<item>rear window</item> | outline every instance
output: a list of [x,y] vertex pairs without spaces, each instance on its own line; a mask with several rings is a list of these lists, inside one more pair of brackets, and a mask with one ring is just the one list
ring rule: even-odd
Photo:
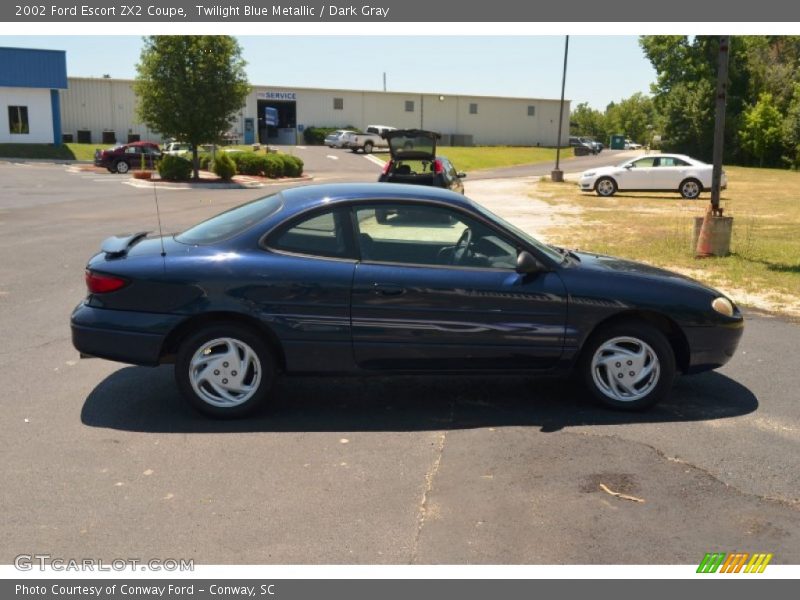
[[424,135],[396,135],[391,138],[389,142],[393,155],[400,156],[411,159],[416,158],[418,159],[426,157],[431,157],[435,151],[435,143],[432,137]]
[[234,208],[209,219],[175,236],[176,241],[192,245],[206,245],[215,243],[237,235],[253,225],[274,214],[282,207],[282,200],[280,194],[262,198]]

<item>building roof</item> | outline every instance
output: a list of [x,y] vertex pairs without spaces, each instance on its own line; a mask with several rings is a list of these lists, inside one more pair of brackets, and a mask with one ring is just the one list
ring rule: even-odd
[[52,50],[0,47],[0,87],[42,88],[53,89],[67,89],[66,52],[61,50]]

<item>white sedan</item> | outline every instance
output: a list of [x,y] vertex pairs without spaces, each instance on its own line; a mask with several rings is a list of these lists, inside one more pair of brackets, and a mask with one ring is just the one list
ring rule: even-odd
[[[684,155],[676,154],[654,154],[628,160],[617,166],[595,168],[584,172],[579,179],[580,190],[585,192],[594,191],[600,196],[608,197],[613,195],[618,191],[677,191],[686,199],[696,199],[702,191],[711,189],[712,166]],[[721,181],[721,189],[727,188],[727,179],[723,170]]]
[[343,148],[345,140],[347,134],[353,132],[350,130],[337,130],[330,133],[326,136],[323,143],[331,148]]

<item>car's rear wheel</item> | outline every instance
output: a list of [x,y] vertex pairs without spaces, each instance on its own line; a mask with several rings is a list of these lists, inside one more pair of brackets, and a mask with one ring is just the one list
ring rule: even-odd
[[682,197],[686,199],[694,199],[698,198],[702,190],[702,185],[697,179],[687,179],[682,182],[679,188]]
[[368,154],[372,153],[373,149],[373,144],[370,142],[366,142],[363,148],[363,153]]
[[266,401],[274,381],[275,371],[273,355],[268,346],[261,338],[242,326],[234,324],[221,324],[208,327],[187,338],[180,346],[175,362],[175,377],[181,393],[193,408],[209,416],[217,418],[238,418],[252,413]]
[[649,407],[665,397],[671,387],[676,371],[674,352],[665,335],[647,322],[631,321],[602,328],[592,335],[582,352],[579,367],[584,385],[600,403],[612,408],[623,410],[641,410]]
[[119,160],[115,165],[115,171],[120,174],[126,174],[129,170],[129,165],[126,161],[122,160]]
[[616,183],[613,178],[607,177],[602,177],[596,182],[595,186],[595,190],[598,196],[607,197],[613,196],[616,192],[618,188]]

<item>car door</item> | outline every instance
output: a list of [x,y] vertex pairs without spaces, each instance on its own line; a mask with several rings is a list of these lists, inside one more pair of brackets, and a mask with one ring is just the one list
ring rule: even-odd
[[[359,204],[353,208],[360,256],[354,275],[351,306],[354,358],[360,368],[427,370],[454,369],[545,369],[554,366],[562,354],[566,319],[566,292],[559,276],[554,271],[521,276],[514,270],[519,244],[513,238],[455,210],[427,204]],[[386,211],[390,216],[381,222],[376,217],[376,210]],[[472,235],[468,245],[461,244],[467,231]]]
[[464,193],[464,185],[457,171],[451,162],[447,159],[443,158],[443,168],[448,180],[448,188],[453,191],[462,194]]
[[618,178],[618,187],[623,190],[647,190],[654,189],[654,173],[655,169],[654,165],[655,159],[652,155],[629,162],[621,171]]
[[240,292],[256,310],[261,318],[280,339],[289,371],[326,372],[348,371],[353,369],[350,309],[351,286],[356,262],[349,208],[329,209],[300,216],[272,232],[263,244],[270,252],[248,280],[255,282]]
[[654,179],[655,188],[661,190],[677,190],[685,177],[689,165],[684,161],[676,157],[662,156],[657,159],[657,163],[655,169],[656,175]]

